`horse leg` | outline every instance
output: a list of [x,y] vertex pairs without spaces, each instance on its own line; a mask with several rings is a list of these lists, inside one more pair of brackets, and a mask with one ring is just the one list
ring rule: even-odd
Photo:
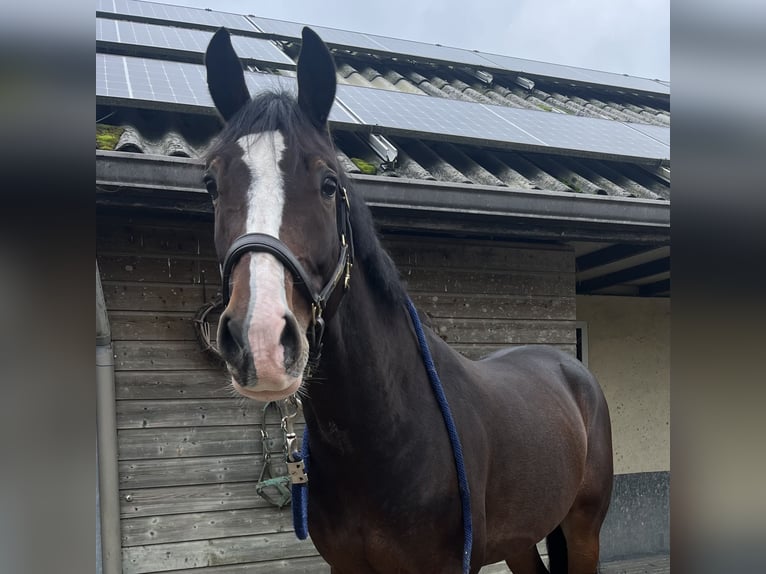
[[567,544],[561,526],[557,526],[546,538],[546,545],[548,552],[549,569],[551,574],[567,574]]
[[[597,574],[599,555],[599,541],[600,521],[594,522],[592,515],[576,510],[568,515],[562,523],[561,529],[566,539],[567,557],[567,574]],[[551,574],[556,574],[553,569]]]
[[549,547],[563,546],[565,557],[563,563],[556,564],[554,560],[555,556],[551,553],[551,574],[596,574],[599,560],[599,533],[608,509],[612,491],[611,452],[608,461],[608,473],[602,472],[597,473],[592,471],[594,466],[588,465],[584,482],[570,510],[559,527],[548,536]]
[[[557,529],[549,537],[554,536],[554,546],[563,544],[565,551],[565,568],[562,564],[558,570],[563,574],[596,574],[599,560],[599,534],[610,503],[613,484],[613,461],[611,431],[608,409],[602,396],[597,407],[591,411],[588,435],[585,475],[571,508]],[[551,574],[558,574],[552,561]],[[556,532],[564,540],[555,541]]]
[[537,550],[536,544],[524,552],[515,554],[512,558],[507,559],[506,563],[510,570],[515,574],[549,574]]

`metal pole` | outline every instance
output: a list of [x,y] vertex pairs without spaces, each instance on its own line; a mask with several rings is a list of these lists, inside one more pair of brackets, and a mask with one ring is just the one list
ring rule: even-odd
[[101,544],[101,571],[105,574],[122,574],[120,521],[116,418],[114,380],[114,357],[109,324],[97,262],[96,264],[96,381],[97,403],[97,436],[99,487],[99,509]]

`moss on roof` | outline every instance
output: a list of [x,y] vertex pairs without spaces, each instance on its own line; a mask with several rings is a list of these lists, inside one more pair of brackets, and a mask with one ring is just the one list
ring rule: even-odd
[[96,124],[96,149],[103,150],[114,150],[125,128],[103,124]]
[[377,175],[377,167],[373,164],[359,158],[353,158],[352,156],[351,160],[359,169],[363,174],[370,175]]

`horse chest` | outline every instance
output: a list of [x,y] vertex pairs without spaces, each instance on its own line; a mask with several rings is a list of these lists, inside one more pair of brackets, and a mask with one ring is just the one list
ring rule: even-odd
[[[323,557],[339,572],[395,572],[408,573],[441,572],[448,571],[434,563],[435,557],[449,556],[458,552],[445,552],[441,549],[448,544],[450,548],[459,549],[460,540],[445,543],[442,529],[445,522],[444,503],[438,517],[433,516],[432,507],[422,506],[410,498],[408,489],[401,489],[398,496],[394,496],[389,492],[384,498],[379,491],[366,498],[351,495],[329,496],[325,501],[318,495],[311,502],[309,517],[312,539]],[[451,521],[455,523],[454,532],[459,533],[459,516],[453,516]]]
[[449,570],[444,568],[445,554],[449,557],[451,553],[435,547],[425,532],[413,533],[406,528],[399,528],[379,524],[350,521],[345,524],[338,524],[324,532],[312,533],[312,539],[326,561],[333,566],[333,572],[358,574],[371,573],[379,573],[422,574],[428,572],[444,572]]

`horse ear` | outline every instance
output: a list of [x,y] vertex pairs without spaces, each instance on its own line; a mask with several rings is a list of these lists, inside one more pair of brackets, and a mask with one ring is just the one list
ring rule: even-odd
[[207,72],[207,82],[210,94],[217,109],[226,122],[250,100],[250,95],[246,85],[243,68],[239,59],[232,46],[229,32],[224,28],[219,28],[210,41],[205,56],[205,64]]
[[327,122],[331,108],[333,104],[336,90],[336,77],[334,60],[327,47],[318,35],[308,27],[304,27],[302,31],[302,44],[298,62],[298,98],[299,106],[321,132],[327,129]]

